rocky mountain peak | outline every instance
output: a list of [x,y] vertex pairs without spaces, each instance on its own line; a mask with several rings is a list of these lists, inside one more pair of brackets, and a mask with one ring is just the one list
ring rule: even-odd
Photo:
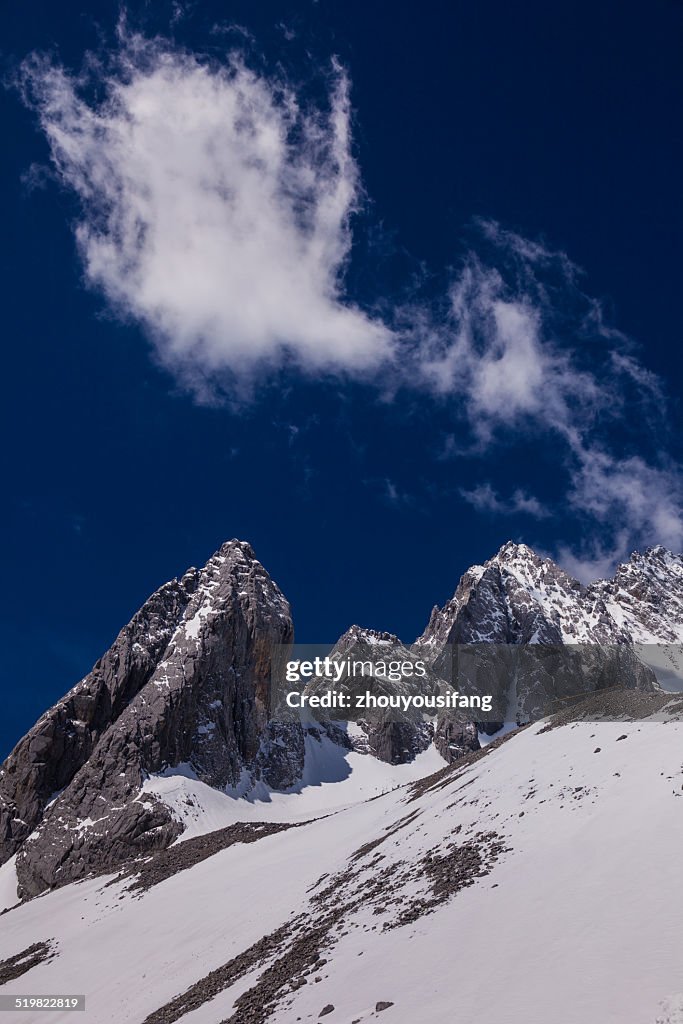
[[649,690],[657,687],[655,675],[637,659],[629,632],[611,615],[601,594],[586,588],[548,558],[541,557],[525,545],[508,543],[490,560],[465,572],[452,598],[441,608],[434,608],[425,631],[416,643],[427,652],[435,671],[448,679],[458,663],[457,652],[460,645],[473,645],[488,650],[488,645],[496,645],[495,651],[479,653],[481,686],[496,696],[497,707],[508,707],[504,717],[522,722],[542,712],[551,684],[538,659],[528,658],[525,678],[518,678],[519,661],[512,649],[542,646],[591,645],[591,665],[579,664],[583,654],[574,660],[561,657],[562,668],[552,686],[556,696],[606,685],[605,680],[621,679],[623,686]]
[[293,632],[289,604],[247,544],[234,540],[223,545],[200,570],[190,570],[152,595],[88,675],[48,712],[19,743],[0,770],[0,854],[3,861],[21,846],[17,867],[24,892],[31,893],[143,852],[150,846],[166,845],[177,833],[177,826],[163,806],[139,798],[144,777],[172,765],[187,764],[199,779],[219,788],[236,783],[246,768],[277,786],[289,786],[300,776],[302,738],[292,735],[287,759],[269,742],[270,656],[274,645],[292,642]]
[[243,557],[245,561],[253,562],[257,561],[256,555],[254,550],[250,543],[236,538],[232,538],[222,544],[214,557],[226,557],[237,552]]
[[336,646],[338,649],[357,644],[363,644],[372,646],[377,645],[392,646],[402,644],[398,637],[391,633],[367,628],[354,624],[338,639]]
[[489,562],[496,561],[500,563],[522,563],[526,562],[539,563],[543,560],[534,550],[524,543],[519,543],[512,541],[507,541],[502,545],[498,551]]
[[617,637],[619,631],[598,601],[587,602],[585,588],[547,557],[540,556],[526,545],[509,541],[494,556],[482,565],[474,565],[463,574],[452,598],[441,608],[434,606],[426,631],[417,640],[418,645],[439,646],[457,643],[569,643],[593,639],[597,642],[624,642],[625,637]]
[[634,552],[628,561],[618,566],[612,580],[598,580],[588,588],[590,593],[603,600],[610,614],[630,635],[637,644],[666,644],[675,645],[683,643],[683,555],[677,555],[660,545],[646,549],[645,553]]
[[[364,717],[355,720],[360,733],[353,738],[354,747],[387,763],[396,764],[409,762],[433,743],[445,761],[451,761],[480,748],[475,722],[459,714],[437,715],[434,722],[427,722],[422,714],[411,711],[381,711],[369,711]],[[405,644],[394,634],[353,625],[338,639],[330,656],[341,661],[372,664],[393,663],[395,675],[388,679],[385,673],[359,676],[345,668],[337,687],[350,693],[367,688],[368,680],[372,679],[373,692],[388,695],[419,693],[432,695],[446,690],[445,680],[427,664],[422,652]],[[417,676],[408,666],[413,666],[421,661],[421,672]]]
[[[674,557],[671,552],[662,545],[655,545],[645,549],[645,557],[654,557],[659,558]],[[631,557],[638,554],[637,552],[633,552]]]
[[497,565],[503,573],[510,573],[516,576],[523,585],[532,589],[547,582],[560,583],[565,590],[580,593],[585,589],[580,582],[569,575],[550,558],[539,554],[526,545],[509,542],[502,546],[496,555],[485,564],[484,569]]

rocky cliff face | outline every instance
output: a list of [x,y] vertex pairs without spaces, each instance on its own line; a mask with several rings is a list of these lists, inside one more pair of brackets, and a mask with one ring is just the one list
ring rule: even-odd
[[14,852],[40,821],[46,804],[67,786],[92,753],[99,739],[147,682],[185,611],[197,584],[197,573],[191,570],[180,580],[165,585],[151,597],[118,636],[111,648],[97,663],[90,674],[73,688],[62,700],[45,713],[15,748],[0,770],[0,859],[3,863]]
[[462,690],[492,694],[504,718],[523,722],[547,713],[553,700],[560,700],[584,692],[615,686],[651,691],[657,688],[655,676],[635,655],[631,633],[613,617],[600,591],[585,587],[546,558],[542,558],[525,545],[508,543],[485,565],[472,567],[463,575],[452,599],[442,608],[434,607],[427,628],[415,643],[431,660],[435,671]]
[[193,570],[154,593],[90,674],[36,724],[3,764],[0,781],[3,860],[10,856],[31,832],[30,841],[21,846],[16,869],[25,895],[113,866],[148,849],[168,845],[179,829],[162,804],[139,797],[143,776],[186,761],[202,780],[218,788],[237,781],[243,768],[254,770],[275,788],[289,786],[301,775],[304,741],[297,727],[287,727],[287,757],[282,758],[281,726],[271,738],[268,709],[272,645],[292,641],[292,624],[288,603],[246,544],[234,540],[222,546],[201,571]]
[[674,555],[660,545],[646,550],[643,554],[635,552],[628,562],[619,566],[613,579],[596,581],[587,588],[589,594],[604,603],[611,617],[638,644],[683,644],[683,555]]
[[[379,709],[365,714],[356,721],[363,733],[361,744],[363,750],[388,763],[395,764],[410,762],[433,742],[446,761],[450,762],[480,748],[475,722],[461,713],[441,714],[430,721],[421,712]],[[394,678],[379,677],[368,669],[368,674],[352,677],[346,670],[335,688],[353,695],[370,688],[374,694],[407,695],[418,693],[430,696],[450,689],[444,679],[427,663],[424,675],[416,676],[414,669],[416,662],[423,660],[423,652],[403,643],[394,634],[367,629],[354,625],[339,639],[330,656],[344,663],[403,666],[403,671],[396,670]]]

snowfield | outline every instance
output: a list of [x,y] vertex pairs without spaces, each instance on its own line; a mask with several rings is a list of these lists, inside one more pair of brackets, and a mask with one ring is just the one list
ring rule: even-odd
[[18,899],[17,894],[17,880],[15,864],[16,862],[16,855],[8,860],[4,865],[0,866],[0,912],[15,905]]
[[[365,754],[347,750],[321,732],[319,740],[306,734],[304,772],[300,783],[286,792],[274,791],[261,782],[253,785],[248,775],[243,786],[227,793],[215,789],[200,781],[189,766],[178,766],[166,772],[147,778],[140,794],[151,793],[164,801],[185,829],[177,841],[181,843],[202,833],[242,821],[299,822],[336,812],[422,778],[444,767],[446,762],[433,746],[419,754],[409,763],[389,765]],[[355,729],[354,723],[349,723],[349,732]]]
[[[204,832],[242,821],[296,821],[293,827],[252,841],[235,843],[143,890],[128,891],[134,879],[97,878],[49,892],[0,917],[0,961],[49,939],[54,956],[0,987],[3,993],[86,993],[85,1024],[182,1021],[186,1024],[317,1021],[324,1007],[334,1007],[322,1019],[334,1024],[381,1020],[381,1024],[679,1024],[683,1018],[683,894],[679,867],[683,838],[683,724],[679,721],[576,722],[545,731],[542,723],[517,731],[466,763],[446,767],[432,750],[419,763],[393,768],[363,754],[346,754],[347,768],[335,782],[327,750],[309,751],[307,784],[301,792],[248,801],[219,794],[183,774],[153,778],[148,784],[192,826],[182,843],[189,858]],[[211,985],[202,980],[284,925],[291,932],[257,963],[225,973]],[[11,904],[13,863],[0,869],[0,895]],[[160,1008],[190,989],[184,1009]],[[24,1012],[7,1016],[29,1024],[46,1016]],[[53,1023],[73,1019],[66,1013],[52,1012]],[[416,785],[413,779],[432,770],[438,774]],[[283,964],[280,982],[272,965]]]

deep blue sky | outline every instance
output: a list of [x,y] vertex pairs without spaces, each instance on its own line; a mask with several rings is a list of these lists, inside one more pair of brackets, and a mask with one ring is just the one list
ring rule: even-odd
[[[542,521],[484,516],[462,500],[458,491],[492,475],[508,491],[533,461],[537,492],[559,505],[565,484],[553,475],[553,441],[525,440],[488,454],[485,472],[476,457],[448,463],[435,458],[449,421],[442,408],[410,396],[382,404],[373,389],[289,380],[242,409],[198,407],[150,357],[149,345],[139,328],[110,317],[101,296],[85,289],[71,231],[77,201],[54,184],[32,191],[23,182],[32,163],[48,163],[48,149],[32,115],[12,88],[1,93],[5,158],[2,163],[3,285],[2,462],[2,694],[1,755],[42,711],[85,673],[148,594],[165,580],[202,561],[233,535],[250,541],[293,605],[298,637],[311,643],[332,640],[352,622],[392,630],[410,640],[423,629],[432,605],[449,597],[466,566],[489,557],[509,536],[552,549],[558,539],[577,543],[585,526],[559,514]],[[206,3],[200,2],[170,29],[170,4],[129,5],[130,18],[150,31],[170,32],[186,46],[219,54],[222,39],[209,31],[217,20],[247,28],[266,59],[306,77],[308,65],[337,54],[351,75],[356,154],[369,202],[357,228],[348,289],[358,302],[402,287],[420,265],[439,287],[447,267],[458,264],[473,218],[482,216],[566,251],[585,271],[584,288],[607,301],[615,325],[642,343],[642,363],[663,378],[673,398],[675,448],[681,375],[681,220],[683,69],[683,4],[669,0],[643,4],[618,2],[438,3]],[[25,2],[5,8],[1,38],[6,75],[32,50],[55,50],[68,67],[79,67],[84,52],[108,42],[118,12],[115,4]],[[389,500],[387,478],[404,498]],[[288,43],[280,24],[297,32]]]

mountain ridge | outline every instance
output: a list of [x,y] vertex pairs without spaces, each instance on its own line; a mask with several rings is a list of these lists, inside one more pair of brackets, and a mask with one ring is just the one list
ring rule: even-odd
[[[389,764],[412,760],[432,743],[446,761],[458,759],[479,746],[475,725],[459,716],[440,716],[432,722],[381,718],[359,730],[274,721],[269,712],[269,659],[272,648],[293,641],[293,626],[289,604],[247,543],[234,539],[225,543],[205,564],[162,586],[147,600],[88,675],[39,719],[0,766],[0,862],[16,854],[21,891],[28,896],[168,846],[183,830],[160,798],[142,791],[145,777],[187,763],[200,781],[219,790],[262,784],[284,792],[301,783],[309,744],[331,741],[348,750],[355,747]],[[515,693],[509,695],[510,662],[492,663],[488,645],[550,647],[591,643],[597,653],[581,686],[588,692],[612,683],[648,692],[658,688],[653,674],[635,655],[631,633],[610,613],[605,596],[614,604],[623,587],[584,586],[527,546],[508,542],[484,566],[473,566],[463,574],[451,601],[433,611],[426,629],[410,649],[390,633],[353,626],[338,641],[336,652],[387,647],[405,658],[426,657],[435,687],[448,678],[447,647],[468,643],[482,648],[487,684],[509,708],[512,721],[525,722],[542,708],[548,681],[546,666]],[[649,608],[657,605],[657,590],[668,589],[668,570],[678,584],[681,559],[659,548],[632,559],[633,566],[657,564],[644,582]],[[678,610],[678,597],[668,593],[666,608]],[[629,614],[634,621],[637,611],[632,601]]]

